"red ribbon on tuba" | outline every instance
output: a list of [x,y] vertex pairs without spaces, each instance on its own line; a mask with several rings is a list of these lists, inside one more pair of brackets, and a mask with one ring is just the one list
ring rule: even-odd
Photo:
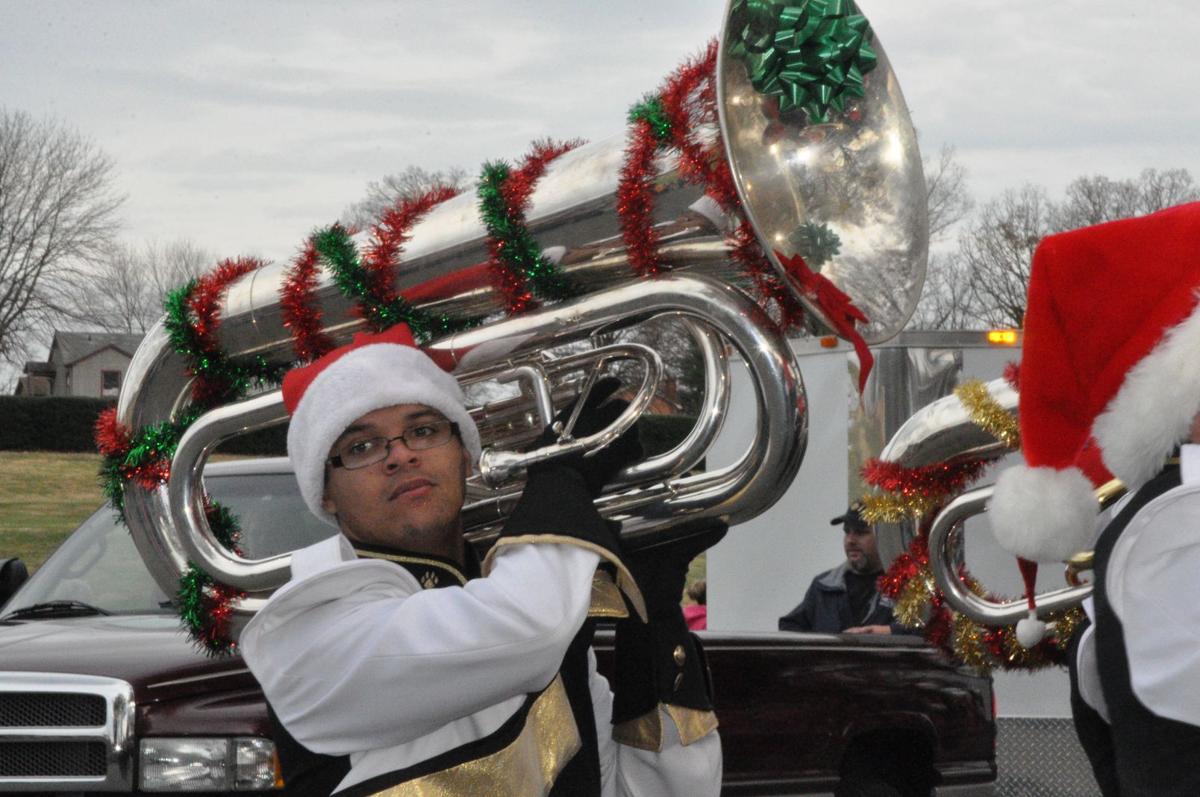
[[852,343],[859,359],[860,367],[858,390],[861,396],[873,365],[873,357],[866,342],[856,328],[858,324],[867,324],[869,320],[865,313],[854,305],[850,297],[820,273],[811,270],[802,256],[798,254],[788,257],[775,249],[774,254],[785,270],[788,276],[808,301],[818,306],[838,334]]

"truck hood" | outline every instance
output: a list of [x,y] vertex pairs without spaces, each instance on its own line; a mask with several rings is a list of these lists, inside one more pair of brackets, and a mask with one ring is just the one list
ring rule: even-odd
[[181,628],[179,619],[171,615],[129,615],[12,621],[0,625],[0,671],[48,672],[73,673],[120,678],[130,683],[139,699],[168,699],[213,688],[219,680],[223,686],[232,686],[231,679],[253,687],[255,682],[239,656],[210,658],[196,648]]

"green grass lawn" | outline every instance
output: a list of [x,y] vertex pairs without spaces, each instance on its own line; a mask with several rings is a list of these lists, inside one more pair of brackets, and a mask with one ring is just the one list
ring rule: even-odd
[[0,451],[0,558],[19,556],[31,571],[35,570],[76,526],[105,501],[97,477],[100,461],[98,454]]

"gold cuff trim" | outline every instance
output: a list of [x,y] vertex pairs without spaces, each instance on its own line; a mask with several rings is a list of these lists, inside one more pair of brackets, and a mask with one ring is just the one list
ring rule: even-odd
[[463,795],[486,795],[498,797],[522,797],[548,795],[561,771],[582,746],[580,737],[561,678],[557,676],[532,705],[521,733],[511,744],[495,753],[434,773],[407,781],[376,793],[373,797],[459,797]]
[[608,571],[598,569],[593,576],[590,606],[588,612],[588,617],[599,617],[617,619],[627,618],[629,613],[626,603]]
[[683,746],[687,746],[710,734],[718,728],[719,724],[715,713],[710,710],[702,710],[669,704],[662,706],[675,725]]
[[617,571],[616,584],[632,605],[642,622],[647,622],[647,614],[643,597],[633,577],[619,558],[603,547],[587,541],[565,535],[549,534],[530,534],[501,538],[491,547],[483,563],[482,571],[485,576],[491,572],[496,554],[502,546],[518,544],[559,544],[572,545],[597,554],[604,560],[614,565]]
[[634,748],[661,753],[663,744],[662,712],[666,713],[675,726],[682,745],[687,746],[705,737],[717,729],[719,725],[715,713],[710,710],[702,710],[660,703],[652,710],[637,718],[613,726],[612,737],[616,742]]
[[661,752],[662,744],[662,728],[661,715],[658,706],[637,718],[613,725],[612,738],[617,742],[626,746],[653,752]]

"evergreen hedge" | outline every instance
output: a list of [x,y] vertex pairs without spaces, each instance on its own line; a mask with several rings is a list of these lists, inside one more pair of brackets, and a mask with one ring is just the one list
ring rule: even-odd
[[94,452],[93,428],[99,413],[116,403],[111,399],[68,397],[0,396],[0,450],[75,452]]

